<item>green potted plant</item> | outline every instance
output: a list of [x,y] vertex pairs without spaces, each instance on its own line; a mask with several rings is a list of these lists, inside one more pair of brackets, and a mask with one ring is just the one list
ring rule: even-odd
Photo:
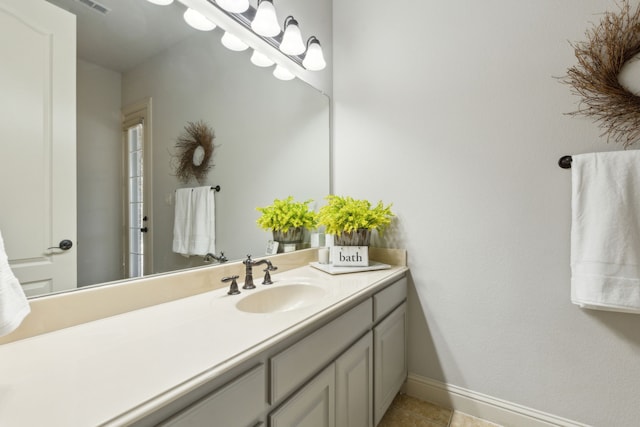
[[[309,205],[313,200],[310,199],[302,202],[295,201],[291,195],[285,199],[275,199],[270,206],[256,208],[262,215],[258,218],[257,223],[259,227],[265,230],[271,230],[273,234],[273,240],[282,244],[289,243],[295,243],[297,248],[302,242],[304,234],[304,229],[312,229],[317,227],[317,215],[314,211],[310,210]],[[282,246],[277,251],[282,252]]]
[[360,200],[346,196],[330,195],[326,197],[328,203],[319,210],[318,217],[318,225],[325,225],[325,233],[334,235],[334,244],[341,246],[368,246],[372,229],[382,233],[391,222],[394,215],[391,211],[391,204],[385,206],[380,200],[374,207],[368,200]]

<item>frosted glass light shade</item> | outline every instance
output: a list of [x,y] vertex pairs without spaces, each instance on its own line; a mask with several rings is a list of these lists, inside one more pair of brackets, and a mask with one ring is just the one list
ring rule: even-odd
[[174,0],[146,0],[149,2],[154,4],[163,6],[165,5],[169,5],[174,2],[172,1]]
[[301,54],[305,51],[305,47],[297,21],[290,16],[285,21],[285,28],[281,44],[280,43],[279,49],[284,53],[288,55],[297,55]]
[[285,81],[294,79],[295,75],[283,67],[279,65],[277,65],[273,72],[273,75],[280,80],[285,80]]
[[233,51],[243,51],[247,49],[248,45],[244,43],[244,42],[234,35],[228,32],[225,32],[221,39],[222,44],[227,48]]
[[323,55],[322,49],[319,42],[315,37],[311,37],[307,43],[307,50],[304,58],[302,63],[305,68],[309,70],[316,71],[324,69],[326,66],[326,62]]
[[216,0],[216,2],[220,7],[229,12],[234,13],[241,13],[246,11],[249,7],[249,0]]
[[274,61],[269,58],[265,55],[257,51],[254,51],[250,59],[253,64],[259,67],[268,67],[273,65]]
[[189,8],[185,11],[183,16],[186,22],[192,27],[198,30],[203,31],[210,31],[216,28],[216,25],[203,15],[199,12],[193,9]]
[[280,33],[280,26],[279,26],[275,8],[271,0],[259,0],[259,2],[255,16],[251,24],[251,27],[253,31],[262,36],[269,37],[274,37]]

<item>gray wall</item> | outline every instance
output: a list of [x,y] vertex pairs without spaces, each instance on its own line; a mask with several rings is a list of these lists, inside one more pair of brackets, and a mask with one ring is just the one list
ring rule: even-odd
[[122,161],[121,146],[122,135],[121,114],[121,74],[79,59],[77,66],[77,180],[78,240],[78,286],[121,279],[122,263],[121,257],[122,237],[120,231],[122,213],[120,170]]
[[393,203],[399,220],[384,244],[408,249],[413,284],[410,323],[410,372],[593,426],[634,426],[640,418],[638,399],[640,316],[584,310],[570,304],[569,236],[570,230],[570,172],[557,167],[560,155],[619,149],[604,142],[596,125],[588,120],[564,115],[576,109],[579,99],[553,77],[562,75],[576,62],[569,41],[583,40],[585,31],[606,10],[616,10],[614,0],[465,1],[461,2],[399,0],[392,3],[354,0],[334,2],[334,192]]

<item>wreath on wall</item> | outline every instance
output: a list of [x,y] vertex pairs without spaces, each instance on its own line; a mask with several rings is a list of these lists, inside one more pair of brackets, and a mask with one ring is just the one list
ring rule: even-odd
[[624,65],[640,52],[640,5],[632,12],[628,0],[622,0],[618,5],[620,10],[616,13],[606,12],[600,23],[586,32],[587,41],[574,44],[575,54],[579,64],[570,68],[563,82],[572,86],[574,93],[582,97],[578,110],[568,114],[581,115],[594,119],[604,131],[602,135],[607,135],[607,142],[614,141],[622,144],[625,149],[640,139],[640,97],[623,87],[617,79]]
[[177,158],[176,175],[183,183],[187,183],[191,178],[195,178],[201,184],[204,182],[209,171],[213,166],[210,162],[214,149],[213,141],[215,137],[213,130],[203,121],[188,122],[184,129],[184,133],[179,136],[175,145],[176,149],[175,157]]

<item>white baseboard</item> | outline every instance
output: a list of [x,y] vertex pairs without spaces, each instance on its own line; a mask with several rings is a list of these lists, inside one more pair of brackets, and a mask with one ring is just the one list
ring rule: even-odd
[[506,427],[547,427],[551,426],[572,427],[590,427],[587,425],[566,419],[489,396],[456,386],[413,374],[409,374],[404,390],[407,395],[480,418]]

